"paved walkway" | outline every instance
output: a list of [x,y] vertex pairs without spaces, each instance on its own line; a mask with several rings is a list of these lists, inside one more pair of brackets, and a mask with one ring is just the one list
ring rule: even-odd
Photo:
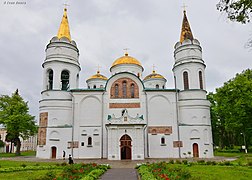
[[100,179],[103,180],[138,180],[138,175],[136,169],[130,168],[113,168],[115,169],[110,169],[103,175],[102,175]]

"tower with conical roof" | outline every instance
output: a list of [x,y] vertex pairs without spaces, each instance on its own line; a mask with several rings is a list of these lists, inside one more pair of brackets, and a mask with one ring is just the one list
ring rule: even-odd
[[175,62],[173,68],[174,77],[175,81],[175,88],[179,90],[178,97],[178,115],[179,135],[178,137],[180,141],[182,141],[183,146],[180,150],[180,154],[188,152],[183,152],[189,149],[195,157],[213,157],[212,144],[211,124],[210,115],[210,102],[206,98],[205,68],[206,66],[202,58],[202,49],[198,40],[194,38],[192,31],[190,27],[189,22],[186,15],[186,10],[182,13],[184,14],[181,31],[180,41],[175,44],[174,56]]
[[[69,25],[67,15],[67,10],[65,7],[64,12],[57,36],[52,38],[46,48],[46,57],[42,65],[43,69],[43,79],[42,98],[39,103],[40,105],[39,109],[40,113],[40,125],[38,135],[38,143],[37,156],[41,158],[60,158],[64,147],[60,141],[68,142],[72,142],[71,138],[73,131],[72,127],[73,125],[72,119],[73,114],[72,110],[73,106],[72,105],[73,101],[71,92],[68,90],[78,88],[80,67],[79,60],[79,51],[75,42],[71,38]],[[53,127],[57,128],[57,132],[54,128]]]

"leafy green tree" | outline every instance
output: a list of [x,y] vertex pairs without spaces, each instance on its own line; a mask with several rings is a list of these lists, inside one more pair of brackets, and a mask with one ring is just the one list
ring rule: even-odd
[[252,12],[252,1],[250,0],[219,0],[219,2],[217,5],[217,9],[222,12],[226,12],[228,16],[228,18],[232,21],[236,21],[244,24],[248,22],[250,22],[250,20]]
[[24,139],[26,139],[30,136],[34,135],[37,131],[37,127],[34,120],[35,117],[28,114],[29,109],[27,104],[18,93],[17,89],[16,92],[12,94],[12,96],[11,97],[7,95],[1,95],[0,98],[0,124],[4,125],[7,130],[8,135],[8,139],[16,145],[16,155],[20,155],[20,151],[21,145],[20,136]]
[[239,145],[243,144],[243,138],[241,134],[245,135],[246,145],[252,145],[252,135],[252,70],[248,69],[239,74],[237,74],[236,77],[232,79],[227,82],[221,87],[216,89],[216,94],[209,93],[208,97],[211,103],[211,110],[213,130],[214,137],[219,137],[218,142],[222,147],[227,146],[235,145]]

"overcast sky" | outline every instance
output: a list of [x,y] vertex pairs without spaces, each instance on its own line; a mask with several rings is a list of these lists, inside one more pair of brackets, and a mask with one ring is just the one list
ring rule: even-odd
[[[129,48],[129,54],[139,60],[144,68],[144,76],[151,73],[153,64],[155,64],[157,73],[162,74],[168,80],[167,87],[174,88],[172,68],[174,62],[173,53],[175,43],[179,40],[183,15],[183,2],[187,7],[187,15],[194,37],[200,41],[203,51],[203,58],[206,64],[206,83],[208,91],[213,91],[238,73],[248,68],[252,68],[252,51],[243,47],[252,35],[252,28],[251,24],[244,25],[228,21],[225,15],[216,10],[217,0],[95,0],[68,0],[68,16],[72,39],[76,41],[80,52],[80,62],[82,70],[80,74],[80,88],[86,87],[86,79],[95,73],[99,63],[101,73],[109,77],[109,70],[114,60],[118,58],[124,54],[123,48]],[[51,38],[56,35],[63,15],[64,0],[22,0],[8,1],[0,0],[0,23],[0,94],[10,95],[18,88],[21,95],[29,104],[31,114],[38,117],[38,102],[41,98],[42,80],[42,64],[45,58],[45,48]]]

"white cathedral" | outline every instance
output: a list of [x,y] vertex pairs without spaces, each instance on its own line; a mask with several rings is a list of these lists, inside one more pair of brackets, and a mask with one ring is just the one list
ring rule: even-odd
[[170,89],[166,88],[166,79],[154,71],[143,79],[142,74],[144,69],[140,61],[126,53],[114,61],[110,68],[111,76],[107,78],[99,72],[87,79],[87,88],[79,88],[79,74],[81,69],[79,61],[79,51],[75,41],[71,40],[66,8],[57,35],[52,38],[46,48],[46,57],[42,65],[43,69],[43,83],[42,98],[39,103],[40,118],[39,125],[37,153],[38,158],[51,158],[62,159],[63,153],[70,154],[75,158],[104,158],[110,160],[121,160],[125,159],[136,160],[142,160],[146,158],[180,158],[190,157],[209,158],[213,157],[213,150],[210,111],[210,103],[206,98],[205,73],[205,64],[202,58],[202,51],[199,41],[193,37],[185,11],[183,19],[180,41],[175,44],[173,70],[175,86]]

